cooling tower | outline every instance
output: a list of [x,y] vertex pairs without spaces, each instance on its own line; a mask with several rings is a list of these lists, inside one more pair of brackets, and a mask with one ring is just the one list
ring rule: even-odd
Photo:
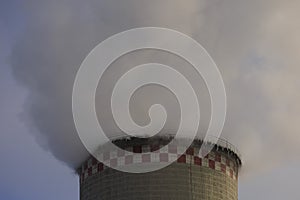
[[[202,144],[202,140],[194,140],[192,144],[183,155],[177,155],[177,161],[160,170],[146,173],[128,173],[115,170],[107,166],[116,166],[120,165],[129,166],[139,165],[141,168],[143,165],[160,162],[168,162],[171,156],[175,156],[181,146],[168,146],[168,151],[161,151],[160,147],[168,143],[168,140],[163,138],[143,139],[131,138],[133,139],[120,139],[113,142],[130,153],[125,154],[116,152],[103,152],[103,158],[106,165],[97,161],[92,157],[82,164],[78,171],[80,178],[80,200],[104,200],[108,199],[119,200],[148,200],[152,199],[189,200],[238,200],[238,172],[241,165],[240,155],[235,148],[227,142],[222,140],[215,144],[211,152],[202,159],[197,155]],[[130,152],[139,153],[143,153],[143,155],[131,154]]]

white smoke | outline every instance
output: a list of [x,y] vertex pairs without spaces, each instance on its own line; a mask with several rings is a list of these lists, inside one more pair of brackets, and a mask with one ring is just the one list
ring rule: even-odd
[[[224,78],[228,99],[228,114],[222,137],[227,138],[239,148],[243,155],[244,169],[249,172],[256,170],[257,166],[268,167],[289,159],[299,159],[300,143],[299,131],[300,111],[300,97],[297,92],[300,85],[299,72],[300,32],[299,15],[297,9],[300,5],[300,1],[289,1],[289,3],[277,0],[262,1],[258,0],[248,1],[198,0],[184,1],[174,0],[158,1],[137,0],[77,1],[66,0],[57,2],[43,1],[30,1],[23,5],[26,16],[25,20],[26,30],[18,40],[12,54],[11,61],[15,76],[21,83],[30,89],[30,94],[24,107],[28,117],[28,124],[36,128],[35,134],[39,143],[45,148],[50,150],[56,157],[74,168],[88,156],[75,131],[71,109],[71,95],[74,78],[81,62],[93,47],[111,35],[131,28],[145,26],[155,26],[171,28],[190,35],[205,47],[217,64]],[[136,112],[144,115],[149,101],[144,99],[147,105],[141,104]],[[137,95],[138,102],[144,102],[142,93]],[[169,128],[177,127],[172,120]]]

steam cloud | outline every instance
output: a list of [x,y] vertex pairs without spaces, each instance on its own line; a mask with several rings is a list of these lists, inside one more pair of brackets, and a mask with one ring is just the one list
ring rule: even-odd
[[[81,63],[90,50],[100,42],[114,34],[131,28],[145,26],[156,26],[174,29],[190,35],[205,47],[217,64],[223,76],[227,92],[228,102],[228,108],[227,119],[222,136],[227,138],[239,148],[242,153],[245,164],[244,170],[249,172],[261,167],[265,168],[292,159],[299,159],[300,145],[299,127],[300,115],[300,96],[298,92],[300,85],[299,73],[300,31],[298,9],[300,5],[299,1],[286,2],[277,0],[228,1],[216,0],[205,1],[199,0],[184,1],[174,0],[161,1],[157,0],[148,1],[144,0],[74,1],[66,0],[64,1],[28,1],[23,5],[25,16],[25,31],[15,44],[11,59],[12,65],[16,79],[29,89],[30,93],[24,107],[28,123],[41,146],[52,152],[55,157],[72,167],[77,167],[88,155],[77,135],[72,117],[71,100],[73,82],[77,71]],[[140,92],[137,96],[138,102],[146,102],[146,106],[142,104],[136,112],[141,112],[149,104],[147,95]],[[176,122],[171,120],[168,128],[173,128],[172,124]],[[171,111],[177,116],[177,111]],[[139,115],[147,115],[143,112]]]

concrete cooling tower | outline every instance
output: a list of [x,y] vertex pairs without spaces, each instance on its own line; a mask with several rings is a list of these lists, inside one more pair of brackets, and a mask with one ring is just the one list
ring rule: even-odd
[[[118,200],[148,200],[152,199],[189,200],[238,200],[238,172],[241,165],[241,160],[240,155],[234,146],[226,141],[222,140],[215,144],[211,152],[203,158],[198,157],[199,150],[203,142],[200,140],[194,140],[192,144],[183,155],[176,155],[180,146],[168,146],[167,151],[163,151],[159,148],[169,143],[168,139],[160,137],[149,139],[144,139],[136,138],[115,140],[114,144],[128,151],[127,153],[117,152],[103,152],[103,159],[106,165],[91,157],[77,170],[80,177],[80,200],[105,200],[109,199]],[[169,162],[170,156],[177,156],[177,161],[164,168],[156,171],[145,173],[129,173],[116,170],[110,167],[117,166],[133,166],[138,164],[142,167],[143,164],[162,162]],[[144,155],[132,154],[129,152],[140,153]]]

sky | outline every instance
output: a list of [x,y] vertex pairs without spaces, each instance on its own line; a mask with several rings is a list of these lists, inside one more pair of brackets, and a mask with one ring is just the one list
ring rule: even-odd
[[[228,107],[227,120],[222,134],[238,147],[242,152],[244,163],[241,173],[239,185],[239,199],[299,199],[298,187],[300,160],[300,141],[299,130],[300,110],[298,89],[300,85],[298,78],[299,73],[300,29],[298,9],[300,5],[299,1],[222,1],[200,1],[192,0],[188,2],[174,1],[88,1],[84,4],[79,1],[67,1],[1,1],[0,12],[0,106],[1,110],[0,121],[1,134],[0,147],[1,168],[0,177],[0,199],[8,200],[21,199],[78,199],[78,180],[73,168],[85,158],[86,152],[76,136],[70,112],[70,98],[72,82],[81,61],[96,44],[113,34],[129,28],[144,26],[162,26],[184,32],[194,38],[204,46],[217,63],[224,78],[228,99]],[[137,99],[145,100],[142,93]],[[147,53],[142,57],[147,59]],[[126,58],[125,63],[130,63]]]

